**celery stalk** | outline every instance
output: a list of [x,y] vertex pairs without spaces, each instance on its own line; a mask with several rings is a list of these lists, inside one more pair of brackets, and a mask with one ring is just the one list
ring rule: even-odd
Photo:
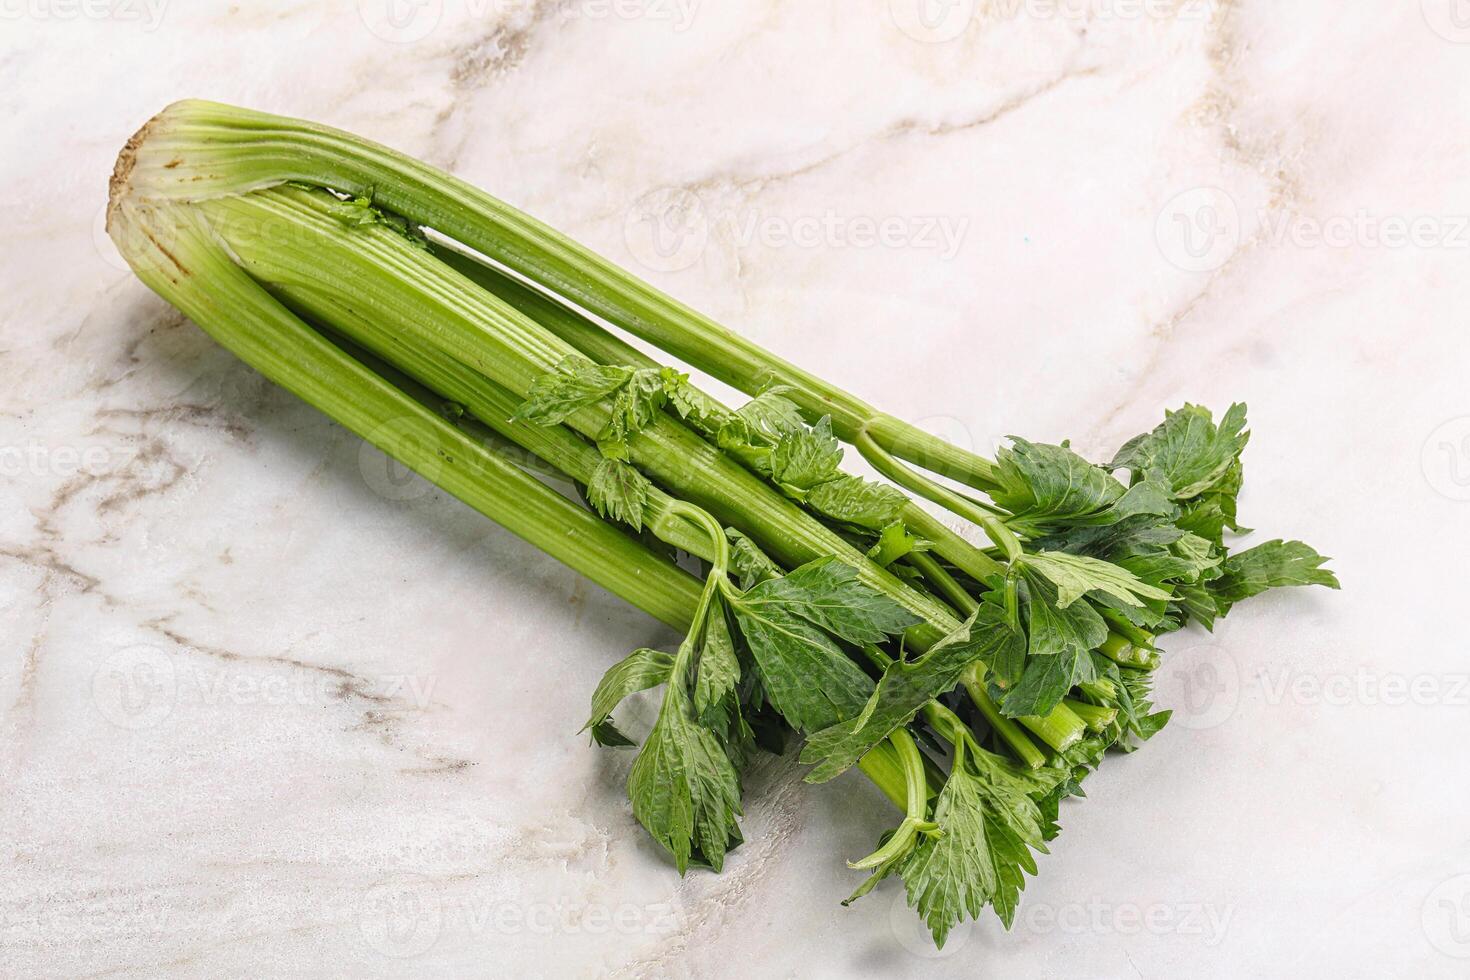
[[[528,316],[594,361],[643,367],[659,367],[658,362],[557,300],[472,257],[447,248],[436,248],[433,252],[454,269]],[[900,518],[911,532],[932,543],[935,552],[979,582],[1004,571],[999,564],[944,524],[922,507],[911,501],[903,509]]]
[[506,528],[664,622],[682,629],[699,596],[699,583],[643,548],[635,541],[487,449],[323,339],[249,278],[217,243],[192,208],[169,205],[139,205],[123,200],[113,208],[109,223],[128,260],[142,280],[252,367]]
[[813,418],[830,414],[836,435],[851,443],[864,431],[889,453],[982,490],[995,486],[995,464],[884,413],[720,325],[541,222],[464,181],[383,146],[331,127],[210,102],[190,100],[173,104],[152,121],[138,160],[151,172],[145,193],[153,197],[193,201],[242,193],[296,179],[353,194],[366,194],[392,211],[445,234],[684,361],[751,395],[774,383],[792,386],[792,397]]
[[[395,232],[380,225],[349,227],[330,213],[331,200],[302,189],[280,188],[196,204],[245,270],[288,303],[332,324],[345,311],[358,310],[398,337],[402,345],[428,347],[482,374],[518,397],[574,349]],[[635,464],[668,490],[751,535],[783,564],[794,566],[830,553],[856,568],[865,582],[888,594],[928,622],[912,638],[924,646],[960,625],[942,604],[902,583],[757,477],[672,418],[664,415],[631,442]],[[567,423],[590,438],[606,423],[608,408],[601,406],[584,409]],[[379,354],[393,362],[394,352],[386,349]]]
[[[687,573],[489,450],[314,331],[242,271],[190,207],[140,204],[117,195],[109,213],[109,228],[139,278],[256,370],[493,520],[636,607],[677,629],[688,629],[700,601],[701,585]],[[858,766],[896,805],[905,806],[909,793],[895,747],[887,741],[862,758]]]

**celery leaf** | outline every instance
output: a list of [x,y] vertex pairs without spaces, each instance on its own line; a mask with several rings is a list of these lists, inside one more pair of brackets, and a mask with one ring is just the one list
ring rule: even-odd
[[844,772],[918,712],[926,703],[956,687],[967,669],[977,661],[988,661],[1004,647],[1024,648],[1024,638],[1007,624],[1003,608],[985,602],[966,623],[928,650],[922,657],[910,662],[897,660],[886,669],[876,689],[856,722],[844,721],[809,736],[800,761],[817,766],[805,779],[811,783],[825,782]]
[[685,677],[672,676],[657,721],[633,765],[627,785],[635,816],[654,838],[671,852],[681,875],[693,860],[721,870],[726,852],[742,840],[737,820],[741,813],[739,775],[716,735],[697,722]]
[[633,744],[611,726],[611,714],[624,699],[631,694],[667,683],[674,664],[674,657],[666,652],[645,648],[636,650],[607,671],[592,695],[591,715],[582,730],[600,729],[597,734],[623,738],[619,744]]
[[1221,576],[1206,585],[1215,598],[1223,616],[1237,602],[1260,594],[1272,588],[1293,586],[1320,585],[1334,589],[1341,588],[1334,572],[1321,567],[1328,559],[1302,542],[1274,540],[1227,557],[1221,567]]
[[645,477],[629,464],[616,460],[602,459],[594,470],[587,485],[587,500],[601,516],[628,524],[635,530],[641,530],[651,484]]
[[1166,601],[1172,597],[1169,592],[1143,582],[1131,572],[1107,561],[1092,557],[1061,552],[1041,551],[1021,557],[1024,564],[1047,578],[1058,590],[1058,608],[1065,609],[1090,592],[1103,593],[1126,605],[1140,606],[1147,600]]

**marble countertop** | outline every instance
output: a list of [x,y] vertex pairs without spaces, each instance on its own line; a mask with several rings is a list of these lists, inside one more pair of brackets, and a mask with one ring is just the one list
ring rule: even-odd
[[[1249,0],[743,0],[367,0],[330,3],[10,0],[1,3],[0,336],[0,976],[880,977],[1464,976],[1470,968],[1469,675],[1463,614],[1470,504],[1470,10],[1462,0],[1367,4]],[[670,643],[670,633],[415,478],[240,365],[130,276],[101,230],[107,173],[126,136],[167,102],[192,95],[322,120],[391,143],[487,187],[798,362],[961,444],[987,449],[1012,432],[1101,456],[1181,402],[1249,402],[1253,428],[1242,517],[1262,535],[1301,537],[1334,557],[1345,591],[1274,595],[1242,608],[1217,632],[1173,637],[1158,692],[1177,720],[1142,752],[1108,763],[1073,806],[1010,934],[988,915],[934,952],[894,886],[841,909],[857,878],[842,862],[868,850],[890,813],[860,778],[809,788],[792,758],[763,762],[749,785],[745,844],[722,875],[676,876],[630,817],[622,789],[630,756],[595,750],[575,734],[601,670],[632,647]]]

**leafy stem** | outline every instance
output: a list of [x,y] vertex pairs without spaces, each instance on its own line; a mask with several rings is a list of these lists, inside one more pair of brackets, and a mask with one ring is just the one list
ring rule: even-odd
[[915,551],[906,558],[924,577],[940,596],[951,604],[962,615],[967,617],[975,612],[979,604],[941,564],[926,553]]
[[[1020,541],[998,516],[980,503],[955,492],[901,462],[883,448],[865,429],[857,434],[855,444],[860,454],[882,474],[904,488],[941,506],[981,527],[1008,559],[1013,560],[1021,556],[1022,550]],[[1000,566],[991,561],[990,574],[1000,574]]]
[[941,834],[938,824],[928,819],[928,788],[926,771],[923,758],[913,738],[906,729],[899,728],[890,735],[889,740],[897,750],[905,778],[906,798],[906,816],[892,835],[878,850],[856,862],[847,862],[855,870],[872,869],[896,860],[911,849],[919,834],[932,835]]
[[727,537],[719,524],[708,512],[701,508],[682,500],[673,500],[669,507],[670,512],[683,517],[698,525],[708,534],[714,554],[712,576],[725,577],[730,565],[730,549]]
[[1045,762],[1045,755],[1032,741],[1030,737],[1011,719],[1004,717],[986,690],[983,678],[984,673],[983,666],[977,664],[967,671],[962,682],[973,703],[990,726],[1016,754],[1024,765],[1031,769],[1040,768]]

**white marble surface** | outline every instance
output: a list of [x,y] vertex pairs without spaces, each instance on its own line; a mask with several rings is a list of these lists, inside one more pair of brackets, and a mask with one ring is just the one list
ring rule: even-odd
[[[1470,972],[1470,797],[1463,759],[1470,723],[1463,570],[1470,520],[1470,11],[1462,0],[1232,2],[881,0],[573,0],[561,3],[419,0],[387,22],[381,3],[5,0],[0,5],[0,463],[0,976],[392,976],[1457,977]],[[495,190],[728,322],[890,409],[978,447],[1013,431],[1103,454],[1183,400],[1252,406],[1245,521],[1334,554],[1345,592],[1277,595],[1241,608],[1218,633],[1176,636],[1160,686],[1178,721],[1146,749],[1095,776],[1007,935],[988,916],[934,957],[892,886],[845,911],[836,904],[857,880],[841,861],[865,851],[890,814],[859,778],[810,789],[791,760],[766,764],[752,781],[746,844],[723,876],[676,877],[630,818],[621,787],[630,756],[592,750],[574,734],[601,669],[634,645],[669,642],[668,633],[424,484],[398,479],[377,455],[231,360],[124,271],[100,232],[107,172],[127,134],[165,103],[192,95],[325,120],[399,146]],[[682,202],[685,235],[654,241],[643,213]]]

